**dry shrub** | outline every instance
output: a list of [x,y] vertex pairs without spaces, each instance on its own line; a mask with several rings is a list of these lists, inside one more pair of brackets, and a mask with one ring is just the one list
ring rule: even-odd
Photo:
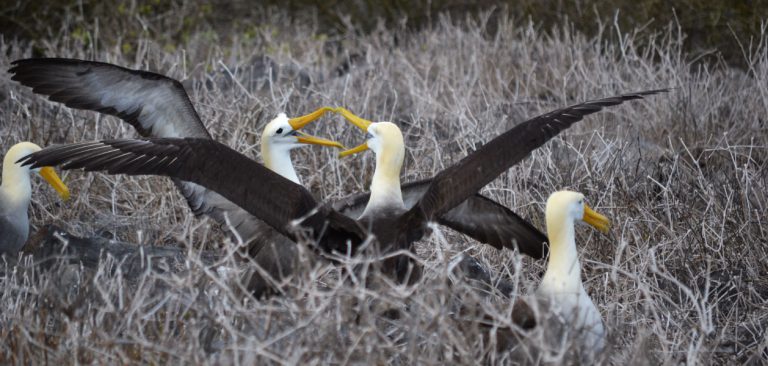
[[[394,121],[403,128],[408,148],[403,181],[433,175],[516,123],[563,105],[624,92],[675,86],[671,93],[629,103],[589,117],[537,151],[483,190],[544,229],[543,204],[552,190],[571,189],[585,193],[592,206],[614,219],[614,228],[607,237],[582,226],[577,230],[586,287],[606,320],[611,342],[603,360],[618,364],[729,363],[758,362],[766,357],[768,310],[766,159],[768,88],[768,35],[763,28],[759,42],[744,46],[745,69],[733,69],[720,62],[703,62],[682,50],[684,36],[674,28],[644,37],[603,26],[594,38],[562,28],[547,36],[531,24],[499,18],[496,32],[488,33],[483,17],[460,25],[444,16],[431,28],[418,31],[392,31],[382,28],[369,34],[328,40],[309,28],[280,17],[270,34],[221,46],[200,33],[172,51],[144,38],[126,57],[120,48],[83,48],[66,36],[52,39],[42,51],[49,56],[95,59],[164,73],[183,80],[203,120],[217,139],[256,159],[261,127],[280,111],[297,116],[323,105],[341,105],[369,119]],[[63,204],[36,179],[30,217],[36,227],[55,221],[78,235],[99,235],[142,244],[181,243],[191,251],[187,270],[176,274],[145,273],[130,281],[121,276],[118,263],[107,260],[94,272],[69,263],[43,273],[28,261],[0,278],[0,361],[11,363],[357,363],[376,364],[520,362],[519,353],[496,352],[498,330],[509,324],[512,301],[496,293],[483,296],[461,280],[451,281],[450,260],[467,251],[492,268],[494,277],[512,281],[516,296],[527,296],[535,287],[546,263],[482,246],[444,228],[418,244],[418,257],[427,269],[424,279],[413,286],[396,285],[374,274],[364,278],[323,261],[307,260],[304,270],[286,286],[286,295],[261,302],[237,300],[234,264],[225,258],[217,267],[205,267],[194,256],[201,248],[225,251],[231,242],[208,220],[194,218],[168,179],[68,172],[63,177],[73,189],[73,200]],[[4,150],[21,139],[50,144],[136,135],[131,127],[111,117],[71,109],[49,102],[11,81],[7,74],[0,81],[0,146]],[[373,154],[339,161],[332,150],[312,147],[293,153],[303,182],[321,198],[332,199],[366,188],[372,174]],[[310,132],[355,146],[363,137],[337,117],[327,117],[310,127]],[[0,68],[8,68],[12,60],[29,56],[31,50],[14,42],[1,43]],[[495,319],[491,331],[476,324],[480,317]],[[524,350],[535,351],[536,343],[529,342]],[[399,320],[386,315],[397,309]]]

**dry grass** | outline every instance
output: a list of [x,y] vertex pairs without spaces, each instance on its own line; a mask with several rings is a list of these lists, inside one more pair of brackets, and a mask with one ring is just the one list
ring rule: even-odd
[[[768,33],[743,49],[747,70],[735,70],[720,63],[702,63],[682,50],[683,36],[672,26],[667,32],[643,38],[608,27],[601,28],[615,36],[590,38],[562,31],[548,37],[530,24],[499,20],[497,33],[487,34],[481,20],[460,26],[445,17],[432,29],[411,33],[388,30],[330,40],[315,36],[312,29],[276,16],[274,31],[227,46],[217,45],[201,34],[171,53],[146,39],[128,59],[118,49],[82,48],[71,37],[52,38],[43,51],[49,56],[97,59],[130,67],[155,70],[183,80],[202,118],[217,139],[255,158],[261,127],[280,110],[296,116],[322,105],[341,105],[372,120],[392,120],[402,127],[409,147],[403,181],[430,176],[519,121],[563,105],[624,92],[669,86],[678,88],[669,94],[606,110],[571,128],[483,190],[544,229],[543,204],[551,191],[570,188],[585,193],[591,204],[614,220],[614,229],[606,237],[584,226],[577,229],[587,287],[608,325],[611,343],[603,361],[619,364],[762,363],[768,355],[768,270],[767,191]],[[229,241],[210,221],[193,218],[168,179],[65,172],[74,199],[63,204],[36,179],[31,214],[35,227],[56,221],[77,235],[112,235],[123,241],[154,245],[176,240],[190,248],[189,271],[174,275],[146,273],[131,281],[121,278],[117,263],[106,262],[94,273],[69,264],[51,272],[32,271],[30,262],[0,280],[0,361],[12,363],[305,363],[439,363],[516,362],[510,354],[494,352],[495,332],[484,338],[473,317],[488,316],[508,325],[511,301],[495,293],[485,297],[449,275],[449,260],[466,250],[494,269],[494,275],[514,282],[521,296],[533,291],[546,263],[481,246],[445,229],[418,244],[419,257],[428,269],[423,280],[411,287],[356,279],[321,261],[308,261],[305,270],[287,285],[287,295],[262,302],[238,303],[229,272],[201,266],[193,254],[199,247],[227,249]],[[113,118],[70,109],[48,102],[4,77],[0,78],[0,147],[4,150],[20,139],[47,144],[136,135],[131,127]],[[294,153],[301,178],[320,197],[331,199],[366,188],[372,173],[372,155],[339,161],[332,150],[313,148]],[[326,117],[309,130],[353,146],[363,137],[338,118]],[[31,53],[27,46],[1,42],[0,69]],[[253,79],[261,73],[248,65],[266,54],[280,67],[271,78]],[[406,310],[397,322],[380,315],[391,308]],[[456,298],[475,311],[458,316]]]

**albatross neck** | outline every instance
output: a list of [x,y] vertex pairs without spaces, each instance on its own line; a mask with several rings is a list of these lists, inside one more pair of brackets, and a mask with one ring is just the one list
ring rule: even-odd
[[31,186],[29,168],[22,167],[15,163],[16,157],[9,154],[4,157],[2,176],[2,182],[0,182],[0,194],[7,203],[12,203],[13,207],[28,206],[31,196]]
[[552,212],[548,211],[546,216],[547,228],[547,233],[550,240],[550,253],[547,270],[542,281],[542,285],[546,288],[557,289],[558,292],[566,292],[577,291],[582,287],[582,283],[580,273],[581,268],[577,252],[575,241],[575,231],[573,219],[569,218],[565,212]]
[[363,217],[375,210],[384,208],[389,209],[405,209],[405,205],[403,201],[400,182],[400,173],[404,158],[404,146],[401,145],[398,149],[397,146],[390,146],[382,150],[380,154],[376,153],[376,166],[370,188],[371,194],[367,205],[363,213]]
[[301,186],[301,182],[296,172],[290,156],[291,146],[277,146],[271,143],[267,140],[263,140],[261,148],[262,157],[264,164],[267,168]]

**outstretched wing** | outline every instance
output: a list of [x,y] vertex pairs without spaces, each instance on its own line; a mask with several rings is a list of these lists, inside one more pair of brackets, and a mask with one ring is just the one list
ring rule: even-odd
[[536,259],[544,258],[548,251],[548,247],[543,244],[549,239],[531,224],[506,207],[480,194],[475,194],[438,218],[438,222],[455,230],[464,233],[481,242],[486,243],[498,249],[504,248],[517,249],[522,253]]
[[534,150],[587,115],[600,111],[605,107],[617,105],[629,100],[641,99],[645,96],[669,91],[667,89],[645,91],[585,102],[544,114],[524,122],[495,138],[456,164],[442,171],[436,176],[419,202],[411,211],[414,215],[409,216],[428,220],[439,216],[458,205],[529,154]]
[[[48,96],[50,100],[63,103],[68,107],[95,111],[116,116],[135,127],[142,136],[165,138],[212,138],[201,121],[181,83],[174,79],[155,73],[130,69],[107,63],[61,58],[34,58],[14,61],[9,72],[13,74],[12,79],[32,88],[33,92]],[[243,239],[248,240],[258,235],[259,222],[234,204],[215,193],[195,184],[173,179],[195,215],[208,214],[221,223],[225,222],[225,216]]]
[[[332,210],[321,207],[305,188],[273,172],[262,165],[219,143],[209,139],[177,139],[116,140],[79,143],[50,147],[25,157],[18,162],[35,167],[60,165],[64,169],[83,169],[87,171],[105,171],[112,174],[147,175],[162,175],[196,183],[218,193],[268,224],[284,235],[296,239],[298,234],[292,227],[295,220],[303,219],[301,226],[313,230],[313,239],[333,235],[343,243],[332,243],[340,248],[347,239],[356,243],[364,239],[364,234],[356,229],[354,219],[339,220]],[[353,233],[346,235],[345,228],[349,228]]]
[[[499,249],[504,247],[513,249],[517,248],[523,253],[537,259],[541,258],[547,254],[547,247],[542,244],[549,241],[546,236],[528,222],[503,205],[478,193],[476,193],[458,205],[438,217],[437,221],[441,224],[467,235],[480,242],[488,244]],[[361,193],[334,202],[334,209],[353,218],[360,217],[370,197],[370,193]],[[431,178],[404,184],[401,188],[406,209],[410,209],[419,202],[431,183]]]
[[72,108],[92,110],[116,116],[135,127],[142,136],[161,137],[186,137],[211,138],[199,117],[180,82],[162,75],[145,71],[133,70],[106,63],[72,59],[52,58],[14,60],[9,72],[13,74],[12,79],[32,88],[33,92],[48,96],[50,100],[63,103]]

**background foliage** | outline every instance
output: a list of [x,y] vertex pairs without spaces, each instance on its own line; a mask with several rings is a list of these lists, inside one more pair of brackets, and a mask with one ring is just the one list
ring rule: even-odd
[[493,30],[499,16],[522,20],[533,20],[536,26],[547,32],[555,31],[567,22],[573,31],[592,36],[602,33],[600,27],[615,27],[625,31],[649,34],[673,24],[685,35],[684,49],[689,52],[723,58],[733,65],[744,67],[743,53],[750,43],[758,40],[762,23],[768,14],[768,0],[677,0],[671,1],[649,0],[590,1],[536,0],[442,0],[420,1],[387,0],[383,1],[359,0],[267,0],[256,2],[241,0],[228,1],[152,0],[117,0],[113,1],[79,0],[28,1],[7,0],[0,10],[0,32],[8,39],[18,39],[38,43],[55,35],[71,35],[85,43],[98,39],[102,47],[121,46],[126,51],[132,50],[139,39],[150,38],[171,49],[186,43],[193,34],[204,33],[218,42],[231,42],[241,37],[253,37],[262,32],[274,11],[288,14],[287,21],[311,24],[316,33],[331,37],[357,32],[369,33],[380,27],[415,30],[432,27],[437,23],[440,14],[449,14],[460,20],[492,9],[496,10],[486,26]]

